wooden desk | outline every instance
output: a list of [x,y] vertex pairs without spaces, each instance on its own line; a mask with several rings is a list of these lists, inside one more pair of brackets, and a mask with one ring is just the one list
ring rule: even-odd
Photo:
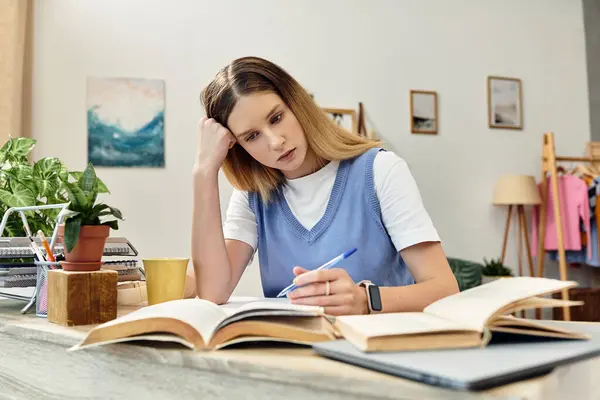
[[176,399],[269,399],[273,398],[300,399],[324,398],[345,400],[374,398],[383,399],[583,399],[600,398],[600,357],[560,368],[548,375],[483,392],[474,393],[446,390],[375,372],[313,355],[310,349],[301,348],[225,349],[214,352],[195,353],[187,349],[170,345],[159,348],[129,344],[119,344],[72,352],[65,351],[82,338],[89,327],[68,328],[53,324],[32,314],[20,315],[21,302],[1,299],[0,307],[0,398],[20,399],[55,398],[100,399],[120,398],[141,399],[145,398]]

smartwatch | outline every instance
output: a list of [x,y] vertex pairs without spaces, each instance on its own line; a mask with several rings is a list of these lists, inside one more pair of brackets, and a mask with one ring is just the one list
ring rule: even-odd
[[363,280],[357,284],[361,287],[364,287],[366,292],[369,311],[369,313],[378,312],[382,311],[382,303],[380,293],[379,286],[367,280]]

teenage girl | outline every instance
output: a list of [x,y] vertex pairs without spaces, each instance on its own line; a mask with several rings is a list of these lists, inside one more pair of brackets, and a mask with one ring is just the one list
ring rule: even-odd
[[[300,84],[283,69],[269,61],[253,56],[235,60],[221,70],[201,93],[206,116],[199,121],[196,157],[193,172],[193,206],[192,257],[196,292],[199,297],[221,304],[228,300],[257,250],[264,297],[274,297],[292,281],[301,287],[290,292],[288,297],[292,303],[323,306],[326,313],[333,315],[378,312],[420,311],[433,301],[458,292],[458,286],[442,248],[438,234],[423,204],[419,190],[405,161],[394,153],[381,149],[379,143],[346,131],[329,118]],[[218,173],[220,168],[234,188],[223,225],[220,211]],[[311,271],[328,260],[353,248],[358,249],[353,255],[329,270]]]

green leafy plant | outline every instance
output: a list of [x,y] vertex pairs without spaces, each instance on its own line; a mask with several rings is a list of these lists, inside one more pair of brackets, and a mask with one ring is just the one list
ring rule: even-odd
[[[27,138],[10,138],[0,149],[0,212],[5,213],[10,207],[17,207],[52,204],[66,202],[59,192],[60,181],[68,178],[68,171],[61,161],[52,157],[44,158],[35,163],[29,161],[28,156],[35,145],[35,140]],[[52,231],[53,224],[51,220],[56,217],[58,210],[42,210],[34,212],[28,212],[27,217],[30,228],[34,231],[41,230],[46,234]],[[10,236],[24,236],[25,232],[20,218],[17,213],[12,213],[8,220],[4,233]]]
[[[65,219],[65,227],[64,240],[67,252],[71,252],[78,241],[80,230],[82,226],[96,225],[107,225],[114,230],[118,230],[118,223],[117,219],[123,220],[122,214],[120,210],[103,203],[97,203],[97,197],[101,186],[101,182],[97,177],[93,166],[90,162],[87,167],[75,182],[62,182],[62,185],[67,195],[69,202],[68,206],[63,212]],[[107,217],[112,219],[106,220]]]
[[[79,180],[84,172],[69,171],[66,166],[60,159],[53,157],[45,157],[35,162],[30,161],[30,154],[37,143],[36,139],[26,138],[11,138],[0,148],[0,212],[2,216],[10,207],[17,207],[68,203],[68,197],[66,189],[63,184],[72,180]],[[29,226],[34,233],[40,230],[46,235],[50,235],[53,231],[60,209],[55,209],[30,211],[26,213]],[[26,236],[21,219],[17,213],[12,213],[9,218],[3,235],[11,237]],[[110,193],[105,184],[98,179],[98,193]]]
[[489,261],[484,257],[484,266],[482,270],[482,274],[486,276],[513,276],[512,271],[502,263],[500,258],[496,259],[492,259]]

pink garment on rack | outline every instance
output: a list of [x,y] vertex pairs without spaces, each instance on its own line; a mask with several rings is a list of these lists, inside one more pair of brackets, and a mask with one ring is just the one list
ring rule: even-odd
[[[586,183],[578,177],[566,174],[558,176],[557,180],[559,196],[563,237],[565,250],[581,250],[582,246],[581,239],[581,222],[583,222],[584,229],[588,239],[587,242],[591,244],[590,212],[589,205],[588,188]],[[553,192],[550,177],[547,179],[546,220],[546,227],[544,245],[544,250],[558,250],[558,243],[557,228],[554,210]],[[532,226],[532,256],[536,256],[538,247],[538,231],[540,206],[534,206]],[[587,246],[588,259],[592,257],[592,246]],[[538,189],[541,195],[541,184],[538,184]]]

